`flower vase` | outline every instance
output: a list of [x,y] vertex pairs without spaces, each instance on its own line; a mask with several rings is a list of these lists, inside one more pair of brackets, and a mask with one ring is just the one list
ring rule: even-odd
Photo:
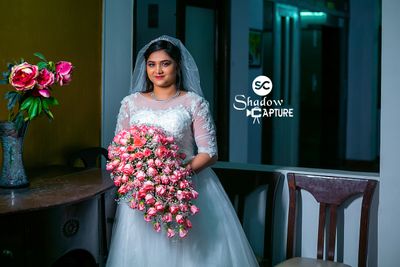
[[14,122],[6,121],[2,121],[0,124],[0,139],[2,146],[2,156],[3,154],[2,163],[1,173],[0,180],[0,187],[7,188],[18,188],[25,187],[29,186],[29,182],[27,177],[23,163],[23,143],[26,130],[28,125],[26,122],[18,131]]

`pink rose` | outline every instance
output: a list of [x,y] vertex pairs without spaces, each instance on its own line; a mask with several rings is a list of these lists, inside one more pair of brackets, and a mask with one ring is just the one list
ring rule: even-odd
[[184,199],[184,195],[182,191],[180,190],[178,190],[176,194],[177,199],[180,200]]
[[39,90],[34,90],[32,94],[33,96],[37,96],[38,97],[42,96],[46,98],[49,98],[50,96],[50,91],[47,89],[37,89]]
[[146,174],[142,171],[140,171],[135,174],[135,175],[138,180],[143,182],[145,177],[146,177]]
[[161,185],[158,185],[156,188],[156,192],[159,196],[163,196],[165,194],[166,190],[165,186]]
[[126,138],[121,138],[119,141],[119,142],[121,145],[126,146],[128,141]]
[[147,173],[150,177],[153,177],[157,175],[158,173],[156,169],[152,167],[149,167]]
[[127,145],[127,151],[129,152],[133,152],[135,148],[133,145],[129,145],[128,147]]
[[198,195],[199,195],[197,191],[193,190],[191,191],[192,197],[193,199],[197,199]]
[[180,204],[179,207],[180,211],[184,212],[188,211],[188,206],[185,204]]
[[150,222],[151,220],[151,216],[147,215],[144,215],[144,219],[146,222]]
[[154,204],[155,209],[158,211],[163,211],[164,210],[164,206],[161,204],[163,203],[157,202]]
[[110,162],[106,164],[106,169],[107,171],[111,171],[116,167]]
[[123,169],[123,172],[126,174],[131,175],[134,171],[134,169],[132,165],[128,163],[128,164],[125,165]]
[[36,84],[36,78],[39,74],[37,65],[32,65],[26,62],[23,63],[18,65],[13,66],[9,77],[9,82],[16,90],[21,91],[29,90],[33,88]]
[[37,80],[38,88],[41,89],[47,88],[47,87],[52,85],[54,82],[54,78],[55,78],[53,73],[52,73],[45,68],[40,71],[38,76],[36,80]]
[[155,151],[156,156],[160,158],[162,158],[166,155],[167,151],[166,147],[162,146],[158,147]]
[[179,187],[182,189],[184,189],[188,187],[189,185],[188,181],[187,180],[183,180],[179,183]]
[[186,221],[185,220],[183,216],[179,214],[180,215],[176,215],[175,219],[178,224],[182,224]]
[[150,149],[146,148],[145,148],[143,152],[145,157],[149,157],[152,153],[152,151]]
[[[150,159],[147,161],[147,165],[150,167],[154,167],[155,166],[154,159]],[[146,153],[144,152],[145,157],[146,155]]]
[[180,228],[179,231],[179,235],[182,239],[183,238],[187,236],[188,232],[186,229],[182,228]]
[[163,164],[161,160],[157,158],[155,161],[155,165],[158,167],[161,167]]
[[138,188],[142,186],[142,181],[141,183],[138,179],[134,179],[133,183],[134,187]]
[[167,236],[170,238],[174,237],[175,235],[175,231],[173,229],[169,228],[168,228],[167,232]]
[[155,208],[153,207],[152,207],[148,209],[147,213],[149,216],[153,216],[157,214],[157,212]]
[[171,182],[175,183],[178,182],[179,179],[178,176],[174,175],[171,175],[169,178]]
[[200,211],[199,208],[194,205],[191,205],[190,209],[193,215],[199,212]]
[[141,211],[143,211],[145,208],[144,202],[141,201],[138,205],[138,209]]
[[187,228],[192,228],[192,224],[190,220],[188,219],[186,219],[186,224]]
[[61,61],[55,64],[57,65],[55,67],[56,71],[56,79],[57,81],[60,85],[61,86],[68,84],[72,79],[71,75],[72,73],[73,68],[72,63],[65,61]]
[[147,182],[144,182],[143,187],[144,190],[149,191],[154,189],[154,185],[153,182],[149,181],[145,181]]
[[162,218],[163,221],[166,222],[171,222],[172,220],[172,214],[170,213],[166,213]]
[[169,178],[167,176],[163,175],[162,177],[161,175],[161,180],[162,184],[168,184],[169,182]]
[[170,174],[171,172],[171,170],[169,166],[166,166],[163,170],[164,173],[166,174]]
[[140,161],[136,163],[136,168],[140,169],[143,165],[143,163],[144,162]]
[[122,185],[118,190],[118,193],[122,194],[126,194],[128,190],[127,190],[126,186]]
[[135,209],[137,208],[137,203],[136,202],[132,200],[130,203],[130,208]]
[[154,223],[153,227],[156,232],[160,232],[161,228],[161,227],[160,223],[156,222],[158,223]]
[[153,205],[155,203],[155,199],[154,198],[151,194],[147,194],[145,197],[146,204],[151,205]]
[[179,210],[180,209],[176,206],[170,206],[170,211],[172,214],[176,214]]
[[138,197],[140,199],[145,198],[145,197],[147,194],[146,189],[145,191],[142,187],[138,192],[137,198]]
[[138,148],[142,147],[146,142],[146,138],[134,137],[134,146]]
[[126,183],[129,179],[130,178],[126,175],[123,175],[121,179],[122,184],[123,183]]

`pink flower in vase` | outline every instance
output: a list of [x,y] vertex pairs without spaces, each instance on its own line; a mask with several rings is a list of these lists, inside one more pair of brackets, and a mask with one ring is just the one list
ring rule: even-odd
[[55,78],[54,74],[45,68],[40,71],[38,76],[36,80],[37,80],[37,84],[39,89],[43,89],[53,85]]
[[38,68],[36,65],[32,65],[26,62],[23,63],[18,65],[13,66],[9,77],[9,82],[16,90],[20,91],[24,91],[32,89],[36,84],[37,83],[36,78],[37,77],[39,73]]
[[71,74],[72,74],[73,66],[71,62],[65,61],[61,61],[55,64],[57,65],[55,67],[56,71],[56,80],[60,85],[61,86],[68,84],[72,79]]

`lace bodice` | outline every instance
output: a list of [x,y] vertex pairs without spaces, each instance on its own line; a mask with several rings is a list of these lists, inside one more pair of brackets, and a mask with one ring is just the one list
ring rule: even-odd
[[210,157],[217,155],[216,131],[214,122],[210,113],[208,101],[202,97],[192,92],[188,92],[175,98],[165,101],[158,101],[147,97],[138,92],[129,95],[122,100],[117,122],[116,133],[123,129],[128,129],[131,125],[138,124],[146,124],[160,127],[174,137],[182,152],[187,155],[188,160],[198,153],[208,153]]

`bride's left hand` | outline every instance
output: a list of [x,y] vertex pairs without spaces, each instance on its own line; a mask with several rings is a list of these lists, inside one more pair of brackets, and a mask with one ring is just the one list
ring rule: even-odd
[[189,167],[196,173],[200,172],[200,171],[209,166],[213,165],[218,159],[218,157],[216,155],[211,158],[208,153],[199,153],[186,165]]

